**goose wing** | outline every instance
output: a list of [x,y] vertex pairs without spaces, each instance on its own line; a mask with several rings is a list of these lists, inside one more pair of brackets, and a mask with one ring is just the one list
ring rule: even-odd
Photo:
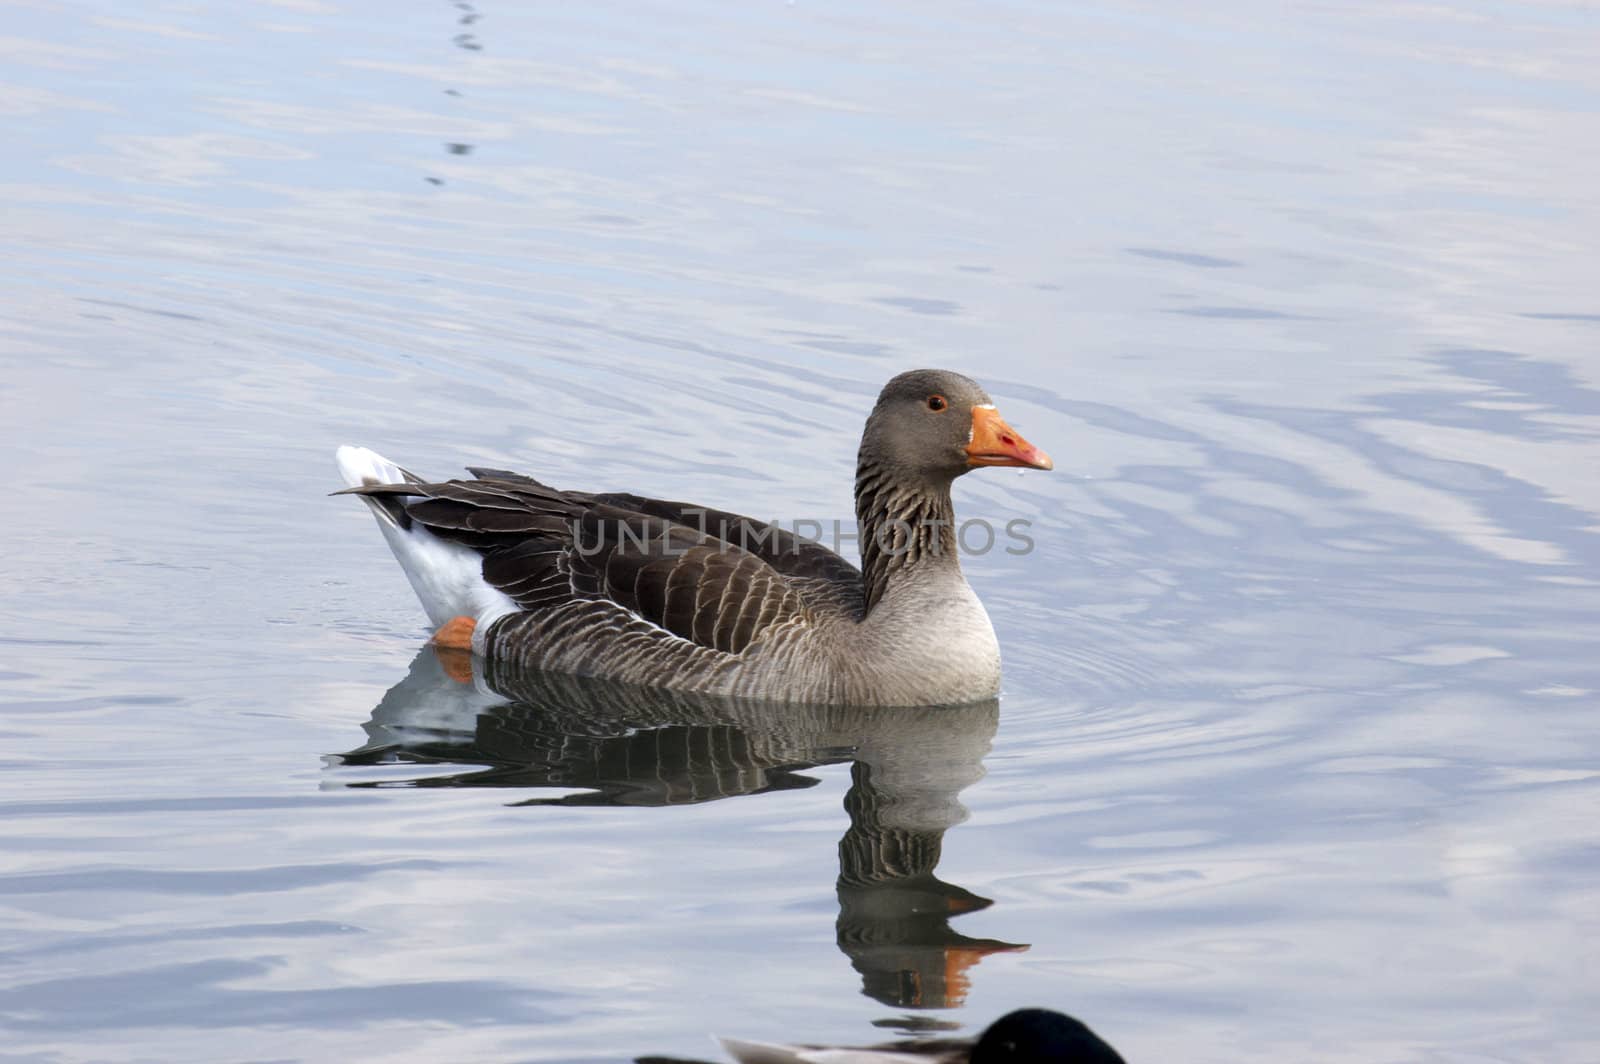
[[804,586],[823,582],[830,586],[828,562],[811,551],[786,560],[780,548],[771,556],[794,567],[787,573],[759,554],[711,531],[673,519],[692,508],[680,504],[658,504],[636,496],[561,492],[525,476],[475,469],[478,480],[360,486],[349,491],[399,504],[406,518],[442,539],[467,545],[483,556],[483,578],[526,611],[541,611],[581,600],[609,605],[700,647],[736,655],[774,626],[815,622]]
[[[774,523],[688,502],[657,499],[630,493],[594,493],[562,492],[563,497],[595,506],[616,508],[682,525],[751,553],[791,580],[811,607],[858,617],[864,610],[863,576],[857,567],[816,540],[804,538]],[[554,490],[527,475],[492,468],[468,467],[478,480],[524,485],[542,491]]]

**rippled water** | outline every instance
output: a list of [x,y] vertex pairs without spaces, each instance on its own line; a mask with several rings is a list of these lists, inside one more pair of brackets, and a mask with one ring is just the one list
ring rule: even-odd
[[[1597,1057],[1600,615],[1600,195],[1600,14],[1583,3],[1085,5],[784,3],[543,7],[282,0],[228,5],[12,4],[5,27],[0,429],[6,455],[0,622],[0,1058],[10,1061],[623,1060],[648,1052],[710,1057],[708,1033],[861,1041],[938,1020],[974,1027],[1021,1003],[1077,1013],[1136,1061],[1594,1061]],[[333,446],[357,441],[439,476],[468,463],[523,467],[561,485],[643,490],[783,518],[847,516],[858,425],[883,379],[918,364],[980,376],[1010,420],[1057,458],[1056,474],[979,473],[957,486],[961,514],[1032,519],[1036,551],[969,561],[1007,655],[1000,706],[841,718],[627,703],[541,687],[512,705],[456,686],[420,648],[422,615],[362,506],[334,498]]]

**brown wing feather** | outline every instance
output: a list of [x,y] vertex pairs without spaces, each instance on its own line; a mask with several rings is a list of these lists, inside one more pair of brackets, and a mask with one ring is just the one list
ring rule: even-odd
[[[368,486],[349,490],[401,503],[407,517],[444,539],[469,546],[483,554],[483,577],[527,611],[549,609],[583,599],[610,604],[698,646],[738,654],[775,625],[812,620],[800,582],[835,579],[847,597],[852,587],[859,596],[860,574],[831,551],[770,526],[735,515],[628,495],[598,495],[554,490],[528,477],[476,469],[480,480]],[[760,554],[741,545],[741,539],[761,549]],[[706,529],[700,528],[699,513],[706,514]],[[676,519],[693,514],[693,525]]]
[[834,582],[860,592],[862,577],[858,568],[817,541],[806,539],[772,524],[741,515],[684,502],[653,499],[626,493],[609,493],[588,496],[596,504],[616,507],[665,519],[738,546],[764,561],[785,576]]

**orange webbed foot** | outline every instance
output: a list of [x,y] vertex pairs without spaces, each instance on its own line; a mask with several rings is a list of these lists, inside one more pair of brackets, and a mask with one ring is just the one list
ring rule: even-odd
[[472,639],[477,623],[475,619],[465,616],[457,616],[440,627],[430,641],[436,646],[450,649],[470,651],[472,647]]
[[477,623],[472,617],[459,616],[452,619],[438,629],[430,641],[445,673],[452,679],[462,683],[473,683],[472,648],[472,639]]

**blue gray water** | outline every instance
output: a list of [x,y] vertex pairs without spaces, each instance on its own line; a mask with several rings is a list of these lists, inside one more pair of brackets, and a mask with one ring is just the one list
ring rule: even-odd
[[[1589,1062],[1600,1058],[1600,706],[1600,184],[1600,13],[1580,3],[869,4],[818,2],[534,5],[265,0],[223,5],[23,2],[5,8],[0,251],[0,736],[0,1061],[619,1061],[647,1053],[711,1056],[708,1034],[862,1041],[936,1021],[971,1029],[1022,1003],[1073,1011],[1137,1061]],[[849,720],[584,709],[581,693],[496,705],[418,659],[424,619],[365,510],[333,490],[332,448],[359,442],[436,476],[470,463],[524,468],[560,485],[641,490],[783,519],[847,517],[858,425],[885,378],[923,364],[979,376],[1012,422],[1057,459],[1054,474],[982,471],[957,485],[961,515],[1033,521],[1034,552],[968,559],[1007,656],[999,707]]]

